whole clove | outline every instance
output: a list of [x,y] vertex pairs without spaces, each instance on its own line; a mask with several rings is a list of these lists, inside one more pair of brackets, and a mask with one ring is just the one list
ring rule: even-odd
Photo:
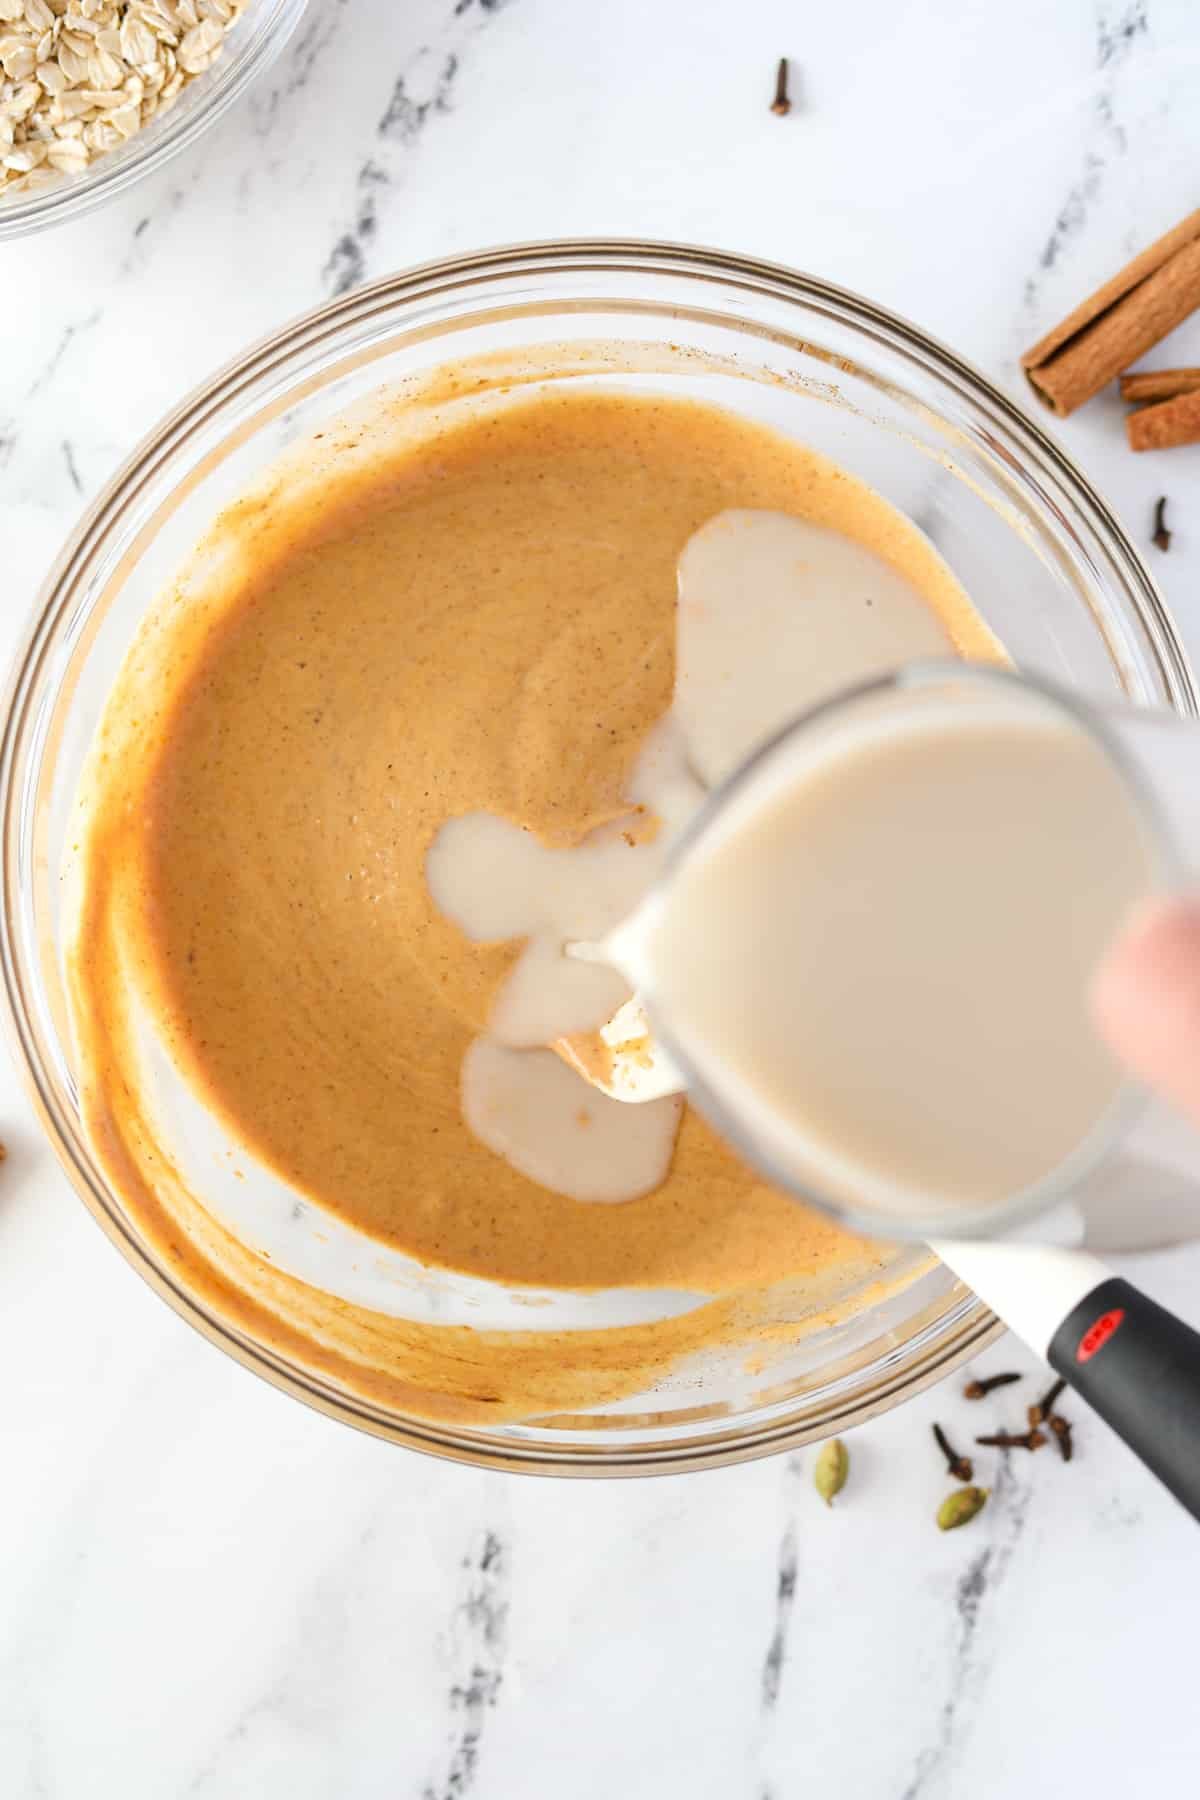
[[1040,1400],[1027,1409],[1027,1416],[1030,1429],[1033,1430],[1047,1422],[1054,1408],[1055,1403],[1067,1385],[1065,1379],[1058,1378]]
[[1165,554],[1169,551],[1172,534],[1165,522],[1165,515],[1168,497],[1161,495],[1155,503],[1152,541],[1159,550]]
[[1017,1372],[1005,1372],[986,1377],[974,1379],[966,1385],[963,1391],[965,1398],[972,1401],[980,1399],[997,1389],[1020,1380],[1022,1376]]
[[1072,1428],[1069,1421],[1060,1414],[1051,1414],[1047,1422],[1064,1462],[1069,1462],[1073,1456]]
[[771,113],[781,117],[790,114],[791,102],[788,91],[789,79],[789,66],[787,57],[779,59],[774,95],[770,108]]
[[1032,1451],[1041,1448],[1047,1441],[1046,1434],[1034,1427],[1024,1434],[1003,1432],[975,1437],[975,1441],[978,1445],[1006,1449],[1020,1448]]
[[946,1460],[949,1473],[956,1479],[965,1483],[971,1482],[973,1475],[973,1465],[971,1459],[955,1451],[941,1427],[935,1423],[932,1427],[934,1437]]

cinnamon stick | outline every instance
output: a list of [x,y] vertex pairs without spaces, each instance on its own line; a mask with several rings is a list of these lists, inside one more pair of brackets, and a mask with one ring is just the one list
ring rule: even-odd
[[1166,370],[1136,372],[1120,375],[1120,397],[1127,402],[1141,403],[1173,399],[1181,394],[1200,390],[1200,367],[1186,367]]
[[1160,403],[1139,407],[1126,416],[1126,427],[1130,448],[1135,451],[1165,449],[1200,442],[1200,389]]
[[1200,211],[1196,211],[1137,256],[1123,270],[1082,303],[1022,358],[1022,365],[1037,396],[1060,417],[1067,416],[1138,359],[1200,305]]

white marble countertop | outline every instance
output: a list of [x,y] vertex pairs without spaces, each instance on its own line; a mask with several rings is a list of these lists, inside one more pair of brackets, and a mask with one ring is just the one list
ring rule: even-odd
[[[0,1071],[0,1366],[0,1795],[5,1800],[385,1800],[683,1800],[931,1800],[1194,1792],[1200,1753],[1192,1608],[1200,1608],[1200,1541],[1187,1518],[1078,1403],[1077,1461],[1016,1457],[979,1522],[943,1538],[931,1522],[944,1486],[927,1441],[932,1418],[969,1430],[1017,1407],[965,1408],[954,1382],[856,1434],[852,1485],[831,1514],[811,1492],[811,1453],[715,1474],[644,1483],[566,1484],[481,1474],[404,1454],[311,1414],[223,1359],[146,1290],[87,1219],[44,1143],[14,1073]],[[507,239],[609,232],[708,241],[793,263],[865,292],[923,323],[1020,395],[1016,354],[1132,251],[1195,205],[1200,19],[1193,0],[969,0],[797,7],[784,0],[457,0],[317,0],[281,67],[186,157],[94,217],[0,253],[1,655],[8,656],[45,568],[83,505],[166,407],[248,341],[341,288],[413,261]],[[1145,545],[1154,494],[1170,494],[1176,535],[1169,558],[1146,552],[1194,652],[1200,650],[1200,449],[1135,460],[1126,452],[1113,398],[1056,430]],[[1143,1261],[1148,1288],[1200,1322],[1200,1250]],[[799,107],[784,121],[767,113],[774,62],[794,58]],[[1200,328],[1185,329],[1158,361],[1200,361]],[[1007,1343],[986,1366],[1033,1366]]]

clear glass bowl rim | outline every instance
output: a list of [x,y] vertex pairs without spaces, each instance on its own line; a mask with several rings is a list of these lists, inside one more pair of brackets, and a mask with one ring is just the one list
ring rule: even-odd
[[[255,344],[197,388],[139,445],[88,508],[44,581],[12,669],[0,714],[0,843],[5,908],[20,900],[16,850],[19,775],[39,673],[62,639],[77,594],[109,531],[119,528],[126,501],[151,472],[186,451],[189,435],[234,406],[260,411],[286,389],[306,387],[313,359],[342,338],[403,307],[525,277],[614,273],[679,276],[796,302],[882,343],[965,400],[1024,473],[1065,488],[1100,545],[1149,645],[1171,707],[1188,716],[1200,714],[1200,692],[1158,591],[1120,524],[1076,466],[1011,400],[961,358],[897,315],[829,282],[759,259],[701,247],[638,239],[571,239],[500,246],[410,267],[311,310]],[[242,1365],[315,1409],[395,1443],[476,1466],[557,1475],[653,1475],[723,1466],[786,1450],[854,1427],[945,1377],[999,1336],[1005,1328],[972,1296],[922,1328],[865,1380],[861,1372],[835,1383],[815,1419],[807,1394],[782,1418],[733,1417],[695,1441],[604,1447],[524,1442],[520,1436],[388,1417],[249,1341],[179,1288],[136,1236],[89,1165],[83,1135],[58,1089],[23,990],[39,973],[21,968],[8,930],[0,934],[5,1025],[49,1141],[85,1205],[126,1259],[180,1316]],[[647,308],[669,319],[668,301]]]

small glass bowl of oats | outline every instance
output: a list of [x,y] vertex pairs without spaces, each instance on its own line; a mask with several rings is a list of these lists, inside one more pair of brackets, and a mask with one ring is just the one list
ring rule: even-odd
[[303,15],[307,0],[0,0],[0,240],[30,233],[79,215],[124,190],[195,140],[280,53]]

